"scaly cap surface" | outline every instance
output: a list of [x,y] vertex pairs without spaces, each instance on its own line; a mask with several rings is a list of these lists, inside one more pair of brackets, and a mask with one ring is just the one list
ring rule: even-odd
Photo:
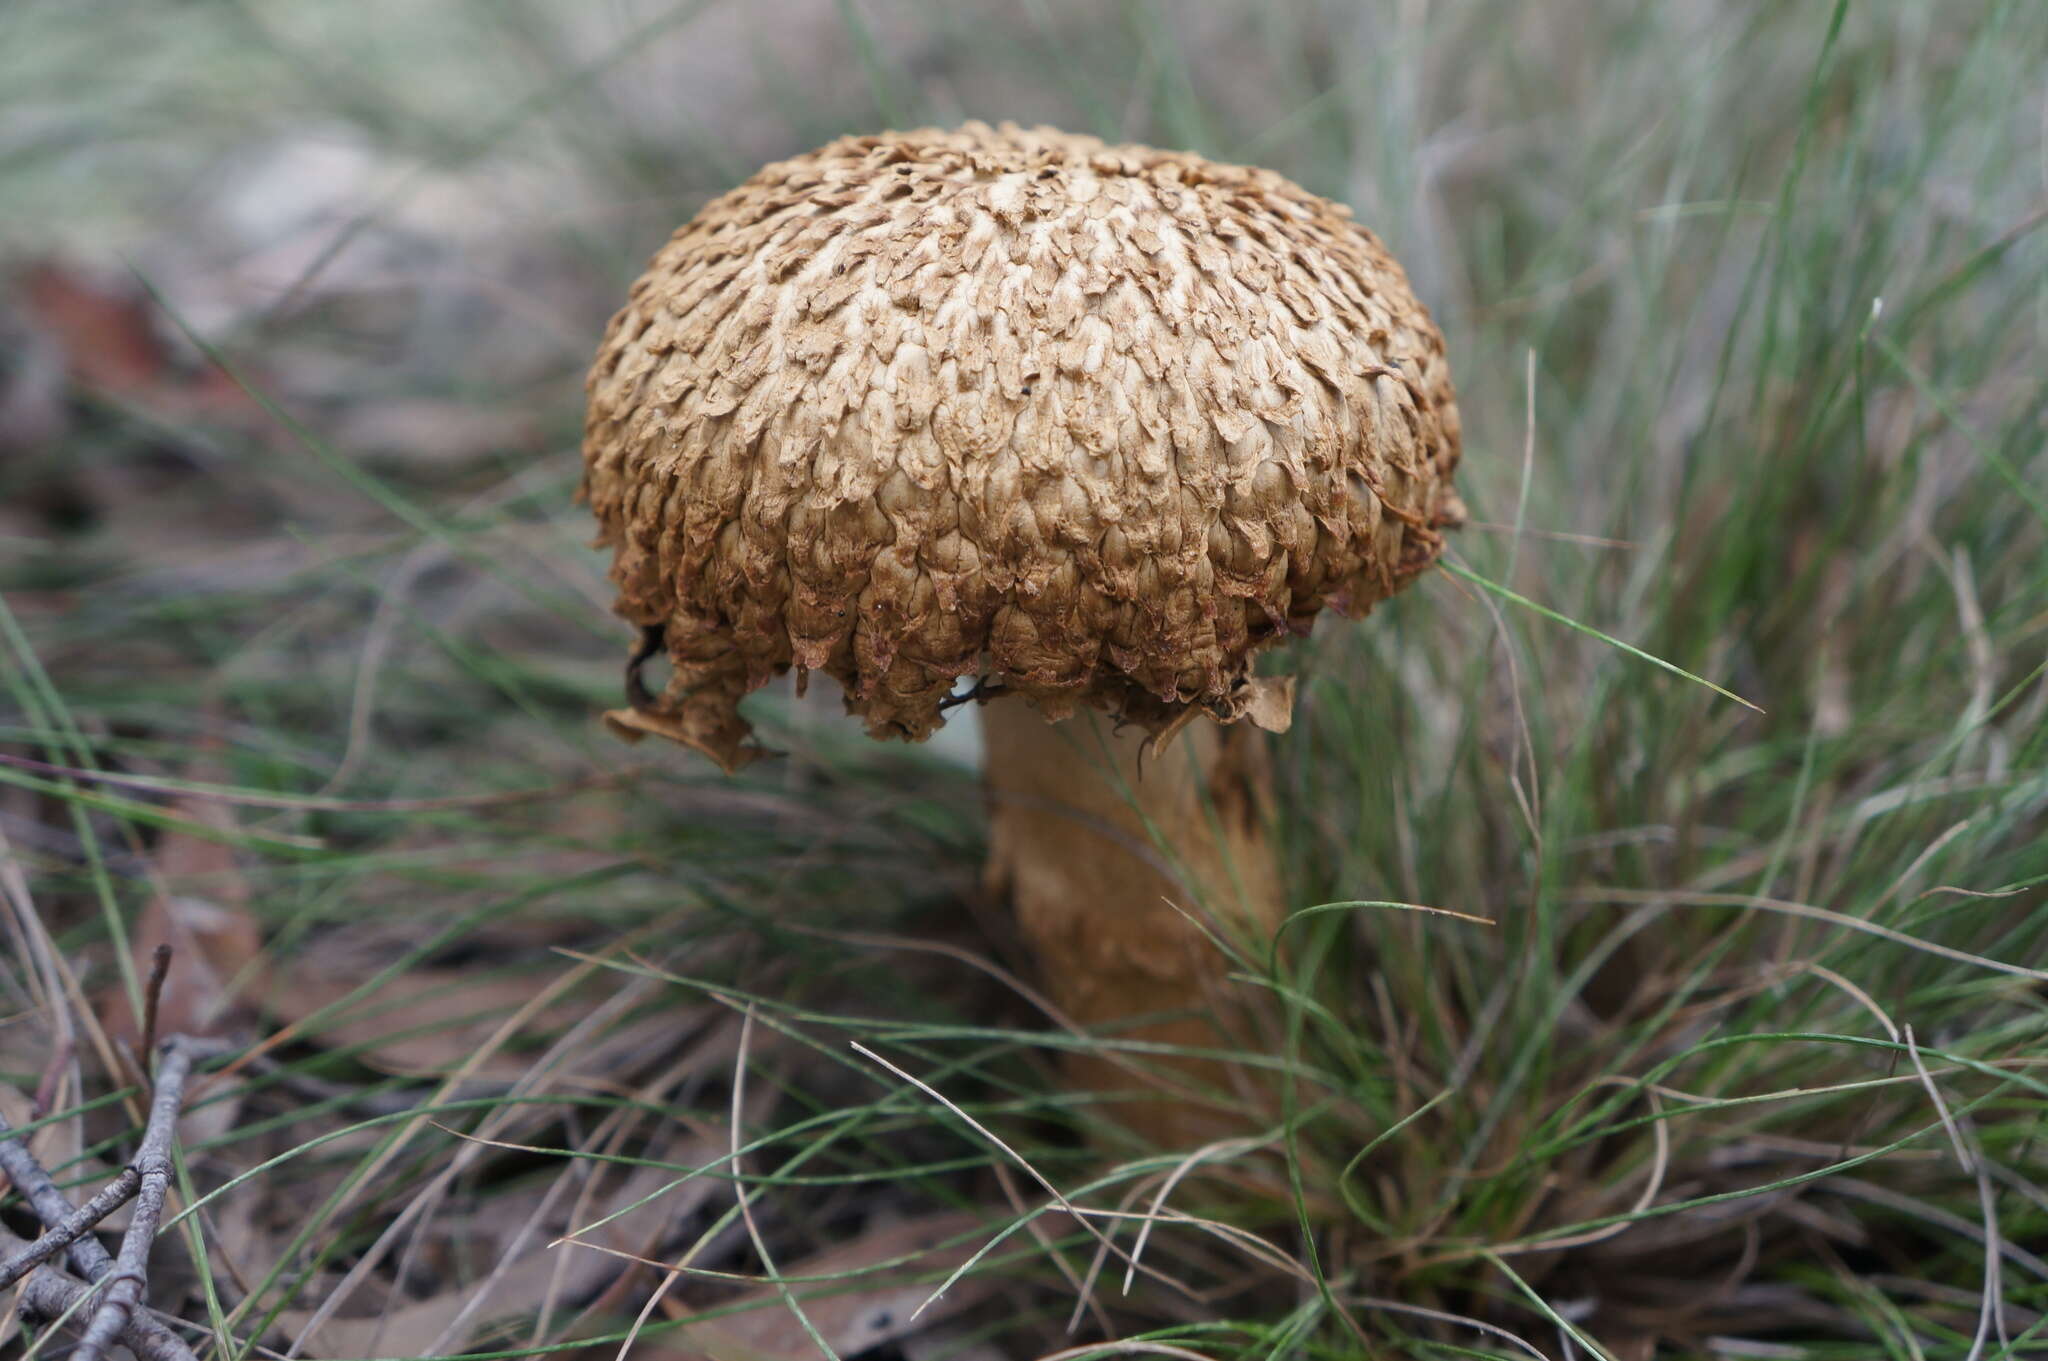
[[975,675],[1057,717],[1089,704],[1162,732],[1197,712],[1284,728],[1292,692],[1251,676],[1253,654],[1328,608],[1359,616],[1429,566],[1463,512],[1449,481],[1459,457],[1459,423],[1442,337],[1381,242],[1337,206],[1268,171],[1053,131],[974,125],[844,139],[766,169],[706,207],[659,251],[608,328],[588,381],[584,493],[614,554],[617,612],[663,642],[675,666],[666,692],[609,717],[625,736],[654,732],[698,747],[730,769],[757,754],[737,701],[791,666],[833,675],[872,734],[922,740],[939,727],[958,678]]

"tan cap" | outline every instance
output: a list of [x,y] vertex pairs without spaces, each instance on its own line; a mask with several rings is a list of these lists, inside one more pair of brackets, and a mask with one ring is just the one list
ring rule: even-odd
[[1055,131],[971,125],[843,139],[773,166],[707,206],[660,250],[609,327],[589,378],[583,490],[615,555],[616,611],[665,645],[676,669],[666,692],[610,717],[629,737],[652,731],[702,749],[730,769],[755,755],[737,701],[792,666],[833,675],[874,736],[930,736],[963,675],[1029,700],[1051,718],[1087,704],[1162,732],[1197,712],[1284,728],[1292,701],[1285,685],[1251,678],[1252,656],[1328,608],[1359,616],[1431,564],[1464,511],[1449,483],[1460,453],[1459,424],[1442,337],[1383,245],[1338,206],[1271,172]]

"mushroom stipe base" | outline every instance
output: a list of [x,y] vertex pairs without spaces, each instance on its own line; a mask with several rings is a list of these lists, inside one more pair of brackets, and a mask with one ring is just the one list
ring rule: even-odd
[[1042,986],[1067,1020],[1101,1039],[1102,1052],[1075,1051],[1068,1062],[1070,1080],[1082,1091],[1125,1092],[1151,1086],[1160,1094],[1106,1104],[1101,1108],[1159,1146],[1179,1148],[1249,1132],[1247,1112],[1271,1108],[1271,1095],[1254,1088],[1252,1073],[1215,1057],[1157,1052],[1155,1046],[1234,1053],[1259,1044],[1258,993],[1227,978],[1234,967],[1219,938],[1261,959],[1284,917],[1285,900],[1269,834],[1270,777],[1263,736],[1248,725],[1221,726],[1206,718],[1188,724],[1171,747],[1154,755],[1143,730],[1088,710],[1050,726],[1024,703],[1008,699],[981,706],[990,825],[986,884],[993,897],[1012,906]]

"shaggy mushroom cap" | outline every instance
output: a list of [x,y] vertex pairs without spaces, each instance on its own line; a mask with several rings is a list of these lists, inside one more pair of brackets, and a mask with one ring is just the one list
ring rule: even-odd
[[1284,729],[1292,703],[1286,683],[1252,678],[1253,654],[1330,609],[1359,616],[1428,567],[1464,511],[1450,484],[1461,444],[1443,339],[1392,257],[1346,210],[1271,172],[1040,128],[968,126],[843,139],[766,169],[706,207],[659,251],[608,328],[589,379],[583,491],[615,556],[616,610],[675,663],[668,689],[609,717],[625,736],[655,733],[698,747],[730,769],[756,754],[737,702],[790,667],[832,675],[874,735],[921,740],[938,728],[960,677],[1027,699],[1052,719],[1089,704],[1162,733],[1198,713]]

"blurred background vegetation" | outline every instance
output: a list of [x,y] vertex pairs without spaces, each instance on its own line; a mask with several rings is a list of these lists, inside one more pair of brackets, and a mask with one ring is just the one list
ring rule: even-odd
[[[263,1043],[186,1118],[180,1222],[160,1246],[151,1294],[209,1356],[595,1355],[996,1359],[1084,1348],[1185,1356],[2024,1357],[2048,1352],[2048,9],[2035,0],[1104,2],[12,0],[0,18],[0,882],[7,912],[0,1104],[65,1180],[96,1185],[134,1146],[120,1060],[150,949],[175,944],[165,1025]],[[1297,728],[1275,744],[1293,901],[1364,904],[1303,917],[1266,985],[1287,1004],[1263,1063],[1294,1101],[1280,1126],[1200,1162],[1131,1145],[1058,1082],[1059,1036],[987,968],[1018,959],[976,886],[982,832],[971,721],[920,749],[870,744],[826,696],[761,695],[755,721],[787,757],[729,781],[686,754],[621,748],[599,730],[627,645],[575,491],[583,367],[627,283],[676,224],[759,165],[842,133],[971,118],[1036,122],[1266,164],[1352,206],[1401,258],[1449,338],[1468,439],[1456,562],[1355,628],[1329,628],[1276,660],[1305,681]],[[1658,669],[1543,610],[1728,686],[1761,713]],[[856,1040],[944,1094],[951,1110],[849,1047]],[[1165,1205],[1128,1284],[1138,1214]],[[1373,905],[1452,908],[1493,926]]]

